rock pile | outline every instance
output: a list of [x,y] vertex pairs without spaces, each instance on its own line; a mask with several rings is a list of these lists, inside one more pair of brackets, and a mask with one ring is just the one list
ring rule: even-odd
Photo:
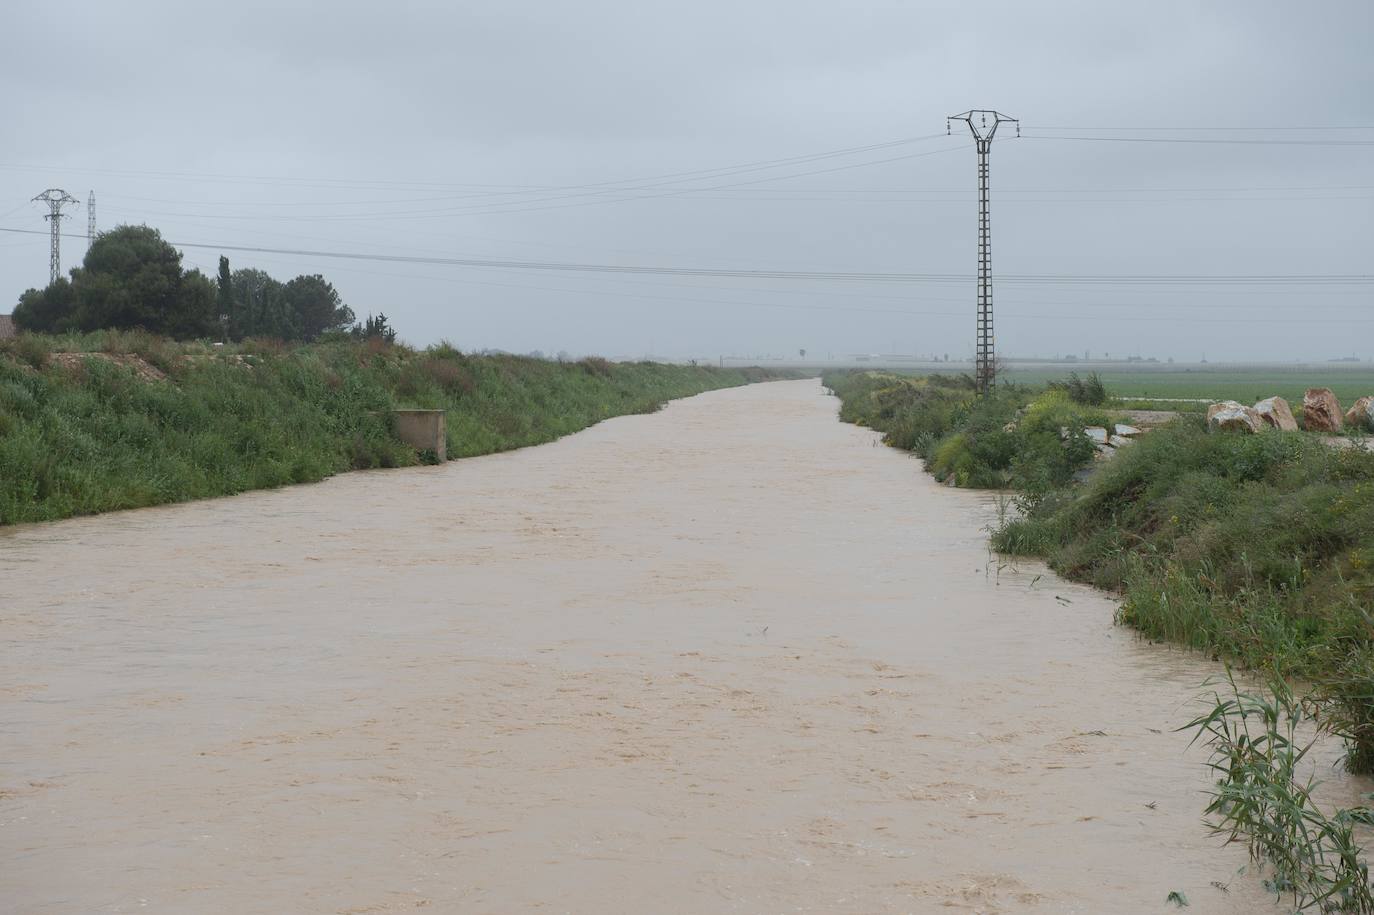
[[[1143,434],[1143,430],[1130,425],[1114,424],[1111,430],[1098,426],[1084,427],[1083,432],[1096,448],[1098,458],[1107,457],[1113,454],[1117,448],[1130,444],[1136,436]],[[1071,437],[1071,430],[1067,427],[1060,427],[1060,439],[1066,441]]]
[[[1259,401],[1252,409],[1234,401],[1224,401],[1211,404],[1207,411],[1207,423],[1209,431],[1234,431],[1246,433],[1256,433],[1271,428],[1283,431],[1296,431],[1299,427],[1287,402],[1281,397],[1276,396]],[[1305,391],[1302,408],[1302,428],[1310,432],[1340,433],[1345,425],[1361,430],[1374,432],[1374,396],[1360,397],[1349,410],[1342,414],[1338,400],[1329,388],[1312,388]]]

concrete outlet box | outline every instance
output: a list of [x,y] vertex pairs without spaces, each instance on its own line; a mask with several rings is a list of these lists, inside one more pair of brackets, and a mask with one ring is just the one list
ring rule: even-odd
[[420,451],[433,451],[440,463],[446,461],[446,413],[442,410],[410,409],[398,409],[390,412],[394,418],[397,437],[406,444]]

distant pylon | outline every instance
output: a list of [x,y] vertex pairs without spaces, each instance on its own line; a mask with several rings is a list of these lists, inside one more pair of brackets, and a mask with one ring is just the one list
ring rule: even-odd
[[96,214],[96,204],[93,190],[89,192],[88,201],[88,250],[93,245],[96,238],[97,231]]
[[60,277],[60,222],[64,215],[61,210],[65,204],[76,204],[80,202],[64,190],[55,188],[50,188],[34,198],[32,202],[42,202],[48,205],[50,212],[45,218],[50,222],[50,282],[54,282]]
[[990,241],[989,158],[991,143],[1001,123],[1014,123],[1019,137],[1019,121],[992,110],[971,110],[947,118],[947,132],[951,132],[951,120],[961,120],[967,123],[974,138],[977,151],[979,186],[979,221],[975,379],[976,390],[980,394],[987,394],[995,384],[996,372],[991,273]]

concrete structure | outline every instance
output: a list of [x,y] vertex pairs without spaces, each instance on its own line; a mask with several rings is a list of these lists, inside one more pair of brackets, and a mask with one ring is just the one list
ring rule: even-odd
[[442,410],[410,409],[398,409],[390,412],[394,419],[396,435],[402,441],[420,451],[433,451],[440,463],[446,460],[446,413]]
[[11,314],[0,315],[0,339],[6,339],[16,336],[18,330],[15,326]]

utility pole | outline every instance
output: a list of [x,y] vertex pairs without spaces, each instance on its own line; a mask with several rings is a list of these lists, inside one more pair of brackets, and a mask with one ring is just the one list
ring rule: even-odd
[[45,218],[49,221],[51,241],[50,248],[50,282],[55,282],[60,276],[60,220],[65,217],[61,210],[64,205],[80,203],[63,189],[50,188],[34,198],[31,202],[42,202],[48,205],[50,212]]
[[1016,124],[1016,136],[1020,136],[1018,119],[1008,117],[994,110],[978,109],[947,117],[947,133],[952,133],[952,120],[960,120],[966,122],[975,140],[977,154],[979,193],[977,310],[975,364],[975,385],[979,395],[987,394],[995,386],[996,372],[991,271],[990,238],[989,159],[991,144],[999,126],[1003,123]]
[[95,196],[93,190],[89,193],[87,205],[88,205],[88,251],[95,241],[97,233],[96,212]]

